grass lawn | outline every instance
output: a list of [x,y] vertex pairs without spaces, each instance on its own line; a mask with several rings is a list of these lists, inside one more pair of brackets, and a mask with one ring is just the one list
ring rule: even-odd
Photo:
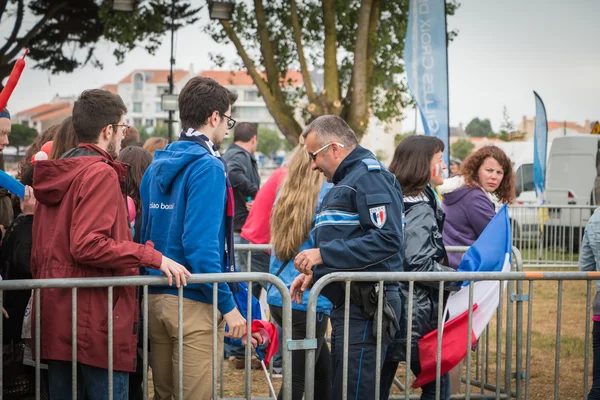
[[[530,400],[543,400],[552,399],[554,394],[557,306],[557,293],[558,283],[549,281],[535,281],[533,294],[531,371],[530,388]],[[583,379],[584,371],[585,310],[587,282],[565,281],[562,288],[563,295],[560,352],[559,384],[558,399],[584,399]],[[244,370],[235,370],[230,362],[224,361],[224,397],[244,398],[245,393]],[[494,317],[490,325],[489,362],[488,369],[489,383],[495,385],[496,347],[496,318]],[[263,371],[252,371],[252,396],[257,397],[267,397],[269,389]],[[525,370],[525,354],[528,303],[524,301],[523,334],[523,370]],[[504,313],[501,378],[502,386],[504,381],[504,357],[506,334],[506,308]],[[475,353],[472,353],[472,379],[476,377]],[[404,365],[398,368],[398,378],[404,383]],[[471,394],[481,393],[481,388],[471,387]],[[281,383],[281,379],[274,379],[274,385],[277,391]],[[589,373],[591,374],[591,337],[590,339]],[[527,294],[529,287],[528,282],[524,282],[524,289]],[[512,357],[515,357],[514,331]],[[512,390],[516,390],[515,381],[512,380]],[[523,381],[523,399],[525,394],[525,381]],[[592,283],[592,297],[595,292],[595,287]],[[401,393],[398,389],[394,389],[394,393]],[[591,387],[591,375],[588,383]],[[150,394],[152,389],[150,384]]]

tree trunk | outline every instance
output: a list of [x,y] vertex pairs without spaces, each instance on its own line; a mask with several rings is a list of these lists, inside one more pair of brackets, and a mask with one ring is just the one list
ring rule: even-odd
[[369,78],[368,74],[369,68],[369,62],[368,55],[371,12],[373,4],[373,0],[362,0],[359,14],[358,25],[354,56],[354,62],[352,78],[352,86],[351,101],[349,107],[348,124],[361,138],[364,133],[368,125],[369,113],[368,109],[369,101]]
[[254,62],[246,52],[239,38],[228,21],[221,20],[221,23],[228,37],[233,43],[249,74],[252,78],[255,84],[264,100],[266,105],[276,124],[288,141],[294,145],[298,144],[300,132],[303,130],[294,117],[294,110],[282,101],[277,100],[264,80],[256,70]]
[[341,103],[340,86],[337,61],[337,38],[336,25],[335,0],[323,0],[323,12],[324,32],[325,36],[324,41],[324,95],[327,101],[327,105],[333,106],[330,112],[339,116],[341,109]]

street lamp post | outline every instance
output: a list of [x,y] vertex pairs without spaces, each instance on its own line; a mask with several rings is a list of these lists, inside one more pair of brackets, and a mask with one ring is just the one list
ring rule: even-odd
[[[171,0],[171,37],[170,70],[168,79],[169,87],[169,92],[162,95],[161,100],[161,109],[168,112],[168,120],[164,121],[168,123],[168,142],[171,143],[173,139],[172,135],[173,127],[173,119],[174,113],[178,108],[178,95],[174,94],[174,85],[173,68],[175,63],[174,54],[175,13],[175,2],[178,0]],[[208,4],[210,18],[214,20],[231,20],[235,6],[235,0],[207,0]],[[116,11],[134,11],[139,0],[112,0],[112,9]]]
[[226,1],[228,0],[215,0],[217,1],[208,0],[209,11],[209,15],[211,19],[222,20],[231,20],[232,16],[235,6],[235,0]]
[[[175,62],[174,55],[174,20],[175,0],[172,0],[171,7],[171,49],[170,64],[169,87],[169,93],[172,98],[174,88],[173,67]],[[173,117],[174,110],[169,109],[168,114],[169,117],[168,122],[168,143],[172,143]]]

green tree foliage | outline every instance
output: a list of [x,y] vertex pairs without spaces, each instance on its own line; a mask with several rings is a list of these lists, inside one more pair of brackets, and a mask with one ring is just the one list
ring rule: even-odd
[[465,129],[465,131],[469,136],[474,137],[495,137],[492,129],[490,119],[484,119],[480,120],[479,118],[475,118],[469,122]]
[[[388,121],[402,117],[402,111],[411,101],[405,81],[400,78],[404,72],[403,49],[408,17],[408,1],[362,0],[308,0],[270,1],[255,0],[237,3],[232,21],[220,21],[207,25],[206,30],[218,42],[233,43],[239,56],[237,67],[245,68],[252,78],[281,132],[292,144],[296,144],[302,128],[295,118],[295,111],[301,97],[309,101],[301,108],[305,123],[322,114],[334,114],[343,117],[360,137],[366,130],[371,112],[382,121]],[[286,86],[287,71],[301,71],[303,84],[299,86]],[[322,86],[313,85],[310,71],[324,70]],[[448,15],[453,15],[458,5],[457,0],[449,0],[446,5]],[[225,59],[219,54],[213,54],[213,59],[220,67]]]
[[451,145],[451,156],[460,160],[464,160],[468,155],[470,155],[474,147],[473,143],[466,139],[460,139]]
[[[27,59],[33,60],[36,68],[47,70],[53,73],[72,72],[79,67],[88,64],[102,68],[102,61],[94,56],[97,43],[103,38],[118,45],[114,52],[118,62],[122,61],[126,53],[138,46],[142,46],[151,53],[158,48],[166,31],[170,28],[171,1],[159,0],[139,0],[136,12],[117,12],[112,10],[112,1],[82,0],[0,0],[0,24],[4,27],[9,27],[10,34],[0,49],[0,82],[9,75],[16,59],[27,48],[31,49]],[[174,1],[175,28],[195,22],[200,8],[192,8],[191,1]]]
[[397,147],[398,145],[403,139],[407,137],[415,134],[415,132],[414,130],[401,134],[396,134],[394,138],[394,146]]
[[524,138],[525,134],[521,132],[515,130],[515,126],[510,117],[507,109],[505,105],[503,108],[503,121],[500,127],[500,131],[497,136],[501,140],[506,142],[516,140],[520,140]]
[[271,156],[282,147],[283,141],[279,135],[276,131],[263,128],[258,129],[258,140],[257,151],[267,156]]
[[11,127],[11,132],[9,136],[9,146],[15,147],[18,156],[22,147],[26,147],[32,144],[38,136],[38,132],[33,128],[24,125],[18,124],[13,124]]

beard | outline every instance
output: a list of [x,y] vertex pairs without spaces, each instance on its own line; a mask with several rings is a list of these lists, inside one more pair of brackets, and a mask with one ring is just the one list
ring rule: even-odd
[[106,150],[108,154],[109,153],[115,160],[118,157],[116,136],[113,136],[109,142]]

